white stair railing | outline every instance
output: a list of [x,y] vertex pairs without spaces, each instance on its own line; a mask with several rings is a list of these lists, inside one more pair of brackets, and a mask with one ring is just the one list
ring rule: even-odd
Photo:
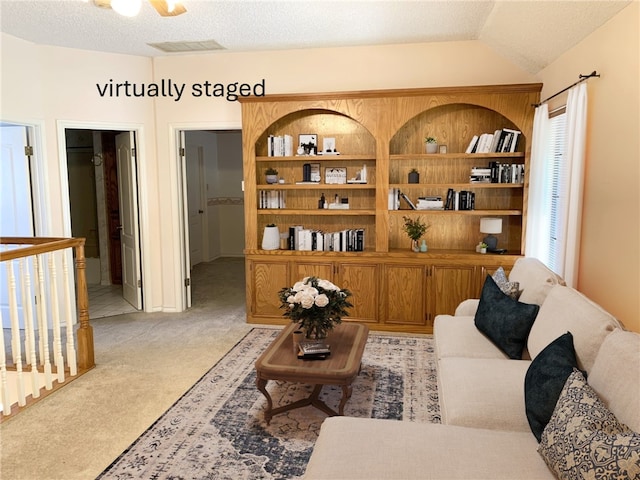
[[[7,305],[0,305],[0,320],[4,328],[0,339],[0,394],[2,418],[12,415],[12,406],[24,407],[31,401],[40,397],[42,391],[50,391],[63,385],[67,381],[85,372],[94,366],[93,335],[88,316],[88,302],[85,272],[84,239],[32,238],[1,238],[0,258],[6,278],[1,284]],[[68,259],[74,252],[76,260],[76,271],[75,280],[77,296],[76,306],[72,303],[74,279],[68,265]],[[6,335],[11,339],[7,344]],[[10,344],[10,353],[6,348]]]

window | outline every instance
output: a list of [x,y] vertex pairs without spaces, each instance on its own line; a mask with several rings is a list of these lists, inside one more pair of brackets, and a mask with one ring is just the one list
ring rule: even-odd
[[567,225],[569,181],[569,168],[565,156],[566,112],[563,108],[559,113],[550,116],[550,134],[549,138],[547,166],[545,174],[545,187],[544,194],[550,207],[548,219],[549,223],[549,233],[547,253],[548,257],[544,263],[555,272],[563,272],[564,255],[567,233]]

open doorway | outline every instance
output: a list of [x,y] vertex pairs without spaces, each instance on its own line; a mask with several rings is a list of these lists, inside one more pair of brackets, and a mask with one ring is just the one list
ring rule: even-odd
[[97,130],[67,127],[64,131],[68,179],[71,228],[72,237],[85,237],[86,272],[89,296],[90,318],[98,318],[132,312],[142,309],[139,233],[136,169],[135,162],[135,133],[112,130]]
[[[242,188],[243,171],[242,164],[242,140],[241,131],[237,129],[219,130],[177,130],[177,137],[180,179],[179,186],[183,203],[181,211],[183,262],[185,285],[182,301],[186,309],[192,305],[191,290],[192,269],[207,268],[207,264],[220,258],[244,257],[244,200]],[[208,294],[215,295],[216,291]]]

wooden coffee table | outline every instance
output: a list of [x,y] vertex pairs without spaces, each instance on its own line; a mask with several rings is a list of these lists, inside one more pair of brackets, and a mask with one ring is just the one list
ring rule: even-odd
[[[345,322],[338,325],[329,333],[326,342],[330,345],[331,353],[325,360],[301,360],[293,351],[293,331],[297,328],[297,324],[289,324],[255,362],[257,389],[262,392],[267,400],[267,408],[265,412],[265,419],[268,425],[273,416],[286,411],[311,405],[331,416],[343,415],[344,407],[352,392],[352,384],[360,371],[362,357],[368,336],[368,327],[362,324]],[[268,380],[279,380],[294,383],[302,383],[316,385],[309,397],[274,409],[272,399],[266,388]],[[326,405],[319,397],[323,385],[338,385],[342,387],[342,396],[337,412]]]

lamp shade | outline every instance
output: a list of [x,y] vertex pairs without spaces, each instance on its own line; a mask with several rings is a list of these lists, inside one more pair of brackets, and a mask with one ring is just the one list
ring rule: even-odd
[[498,234],[502,233],[502,218],[485,217],[481,218],[480,225],[480,232],[488,234]]

